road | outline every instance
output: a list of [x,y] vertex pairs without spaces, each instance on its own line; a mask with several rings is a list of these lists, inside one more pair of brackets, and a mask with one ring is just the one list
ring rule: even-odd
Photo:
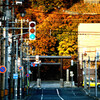
[[25,100],[96,100],[86,95],[86,93],[82,90],[84,89],[76,87],[74,88],[31,88],[29,95]]

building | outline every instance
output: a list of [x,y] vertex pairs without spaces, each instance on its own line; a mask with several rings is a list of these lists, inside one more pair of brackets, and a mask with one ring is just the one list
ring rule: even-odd
[[91,65],[90,69],[91,73],[91,77],[93,78],[95,77],[93,69],[94,71],[95,67],[95,58],[98,52],[100,55],[100,43],[99,45],[100,41],[100,23],[80,23],[78,27],[78,47],[79,61],[80,67],[82,68],[84,67],[83,62],[85,60],[87,64],[86,67],[87,69],[88,67],[88,57],[90,57],[90,63],[91,61],[90,65]]
[[84,0],[84,3],[97,3],[95,4],[100,3],[100,0]]

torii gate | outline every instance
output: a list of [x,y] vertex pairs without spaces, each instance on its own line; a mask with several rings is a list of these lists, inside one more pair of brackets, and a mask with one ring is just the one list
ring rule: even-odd
[[[39,56],[39,59],[46,59],[44,58],[49,59],[61,59],[61,63],[42,63],[41,61],[41,65],[60,65],[60,70],[61,68],[60,73],[60,87],[63,87],[64,85],[62,71],[63,73],[63,59],[71,59],[71,56]],[[37,83],[37,87],[41,87],[41,82],[40,71],[40,67],[38,63],[38,72]],[[32,60],[33,60],[33,58],[37,57],[35,56],[29,56],[29,59]]]

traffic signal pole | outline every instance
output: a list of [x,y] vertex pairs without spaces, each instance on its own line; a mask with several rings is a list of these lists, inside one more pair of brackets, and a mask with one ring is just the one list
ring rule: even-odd
[[[29,53],[29,51],[28,53],[29,47],[28,47],[27,47],[27,74],[29,74],[29,56],[28,58]],[[29,83],[29,77],[27,77],[27,95],[28,95]],[[28,44],[27,42],[27,46],[28,46]]]

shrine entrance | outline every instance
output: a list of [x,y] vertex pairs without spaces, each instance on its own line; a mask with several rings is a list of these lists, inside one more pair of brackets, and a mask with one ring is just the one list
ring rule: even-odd
[[[39,60],[41,60],[41,63],[37,63],[37,74],[36,77],[37,77],[37,87],[41,87],[41,82],[42,80],[41,80],[41,77],[42,75],[41,75],[42,73],[39,72],[42,70],[43,66],[50,66],[50,67],[55,67],[55,66],[58,66],[60,70],[59,71],[60,72],[59,75],[60,75],[60,87],[63,87],[64,86],[64,82],[63,82],[63,59],[71,59],[71,56],[39,56]],[[59,62],[55,62],[53,63],[53,62],[44,62],[44,59],[53,59],[55,61],[59,59]],[[36,56],[30,56],[30,60],[35,60],[35,58]],[[51,76],[53,71],[51,71]],[[49,71],[47,74],[50,73]],[[54,70],[55,71],[55,70]],[[56,73],[56,72],[55,73]],[[53,76],[52,76],[53,77]],[[48,78],[48,77],[47,77]]]

